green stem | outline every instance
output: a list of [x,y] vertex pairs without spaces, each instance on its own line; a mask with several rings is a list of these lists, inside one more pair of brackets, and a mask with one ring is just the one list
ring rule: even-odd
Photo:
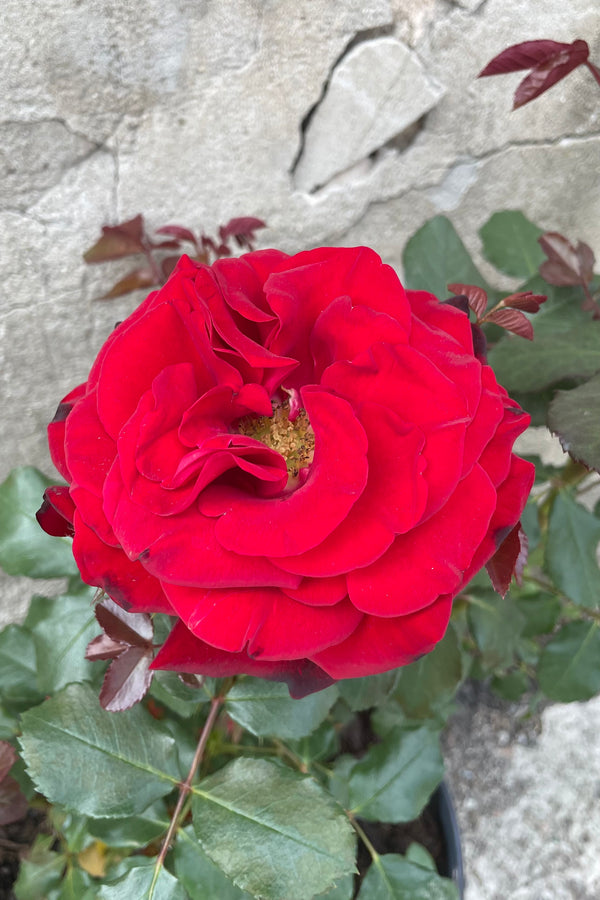
[[365,845],[371,856],[374,863],[377,864],[379,857],[378,853],[362,828],[358,823],[354,815],[350,811],[346,811],[349,821],[356,832]]
[[179,819],[186,800],[191,791],[191,786],[197,770],[203,758],[209,736],[215,723],[224,700],[224,695],[213,698],[208,716],[202,730],[186,780],[180,786],[179,797],[169,825],[168,830],[155,863],[153,878],[148,895],[148,900],[152,900],[156,884],[174,833],[178,826]]

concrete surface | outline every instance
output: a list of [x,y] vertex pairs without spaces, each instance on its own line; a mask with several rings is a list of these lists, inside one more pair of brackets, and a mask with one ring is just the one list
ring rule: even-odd
[[600,697],[588,702],[549,706],[539,715],[529,716],[526,705],[508,704],[497,699],[476,685],[469,685],[462,691],[461,704],[446,734],[445,752],[449,781],[456,802],[458,818],[462,830],[467,882],[465,900],[598,900],[600,890]]

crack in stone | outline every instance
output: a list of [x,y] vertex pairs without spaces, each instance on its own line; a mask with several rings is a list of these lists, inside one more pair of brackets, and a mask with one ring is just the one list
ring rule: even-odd
[[389,24],[375,27],[357,32],[350,40],[342,51],[330,66],[328,74],[323,82],[319,96],[303,117],[300,126],[300,136],[299,147],[289,172],[293,179],[304,152],[307,132],[314,115],[325,97],[333,75],[336,69],[347,55],[358,45],[372,40],[376,38],[393,35],[395,28],[394,22]]
[[338,240],[343,240],[349,231],[357,227],[373,209],[387,204],[392,201],[398,201],[415,191],[424,193],[441,187],[457,168],[470,164],[474,166],[509,152],[514,148],[519,149],[540,148],[558,146],[565,143],[582,144],[589,140],[600,138],[600,130],[580,135],[574,134],[562,135],[553,139],[529,140],[511,142],[499,148],[494,148],[478,156],[466,155],[460,157],[447,167],[441,177],[434,181],[423,183],[413,184],[395,193],[390,193],[380,198],[368,201],[356,219],[342,230],[328,236],[328,240],[333,246]]

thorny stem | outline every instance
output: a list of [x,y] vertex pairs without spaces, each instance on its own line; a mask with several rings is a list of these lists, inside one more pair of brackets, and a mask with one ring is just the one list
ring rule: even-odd
[[191,786],[197,770],[203,758],[207,742],[226,695],[221,695],[212,699],[209,714],[203,727],[189,771],[185,781],[181,784],[178,800],[170,822],[168,830],[155,863],[153,879],[149,890],[148,899],[152,900],[156,884],[174,833],[178,825],[179,817],[185,802],[191,791]]

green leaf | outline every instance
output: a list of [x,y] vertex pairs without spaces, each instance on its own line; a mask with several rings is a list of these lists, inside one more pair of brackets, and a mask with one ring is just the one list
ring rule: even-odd
[[537,274],[539,267],[546,257],[537,239],[545,232],[531,222],[518,210],[505,210],[494,214],[480,230],[483,256],[500,271],[513,277],[529,278]]
[[600,607],[600,572],[596,556],[597,547],[600,540],[600,520],[566,494],[562,493],[557,495],[550,514],[545,559],[545,566],[558,588],[578,605],[594,609]]
[[149,692],[157,701],[170,709],[183,718],[187,718],[197,712],[200,705],[209,702],[211,698],[209,693],[200,688],[193,688],[183,683],[176,673],[167,671],[155,671],[151,687]]
[[69,683],[95,679],[100,670],[84,658],[87,645],[99,632],[91,604],[96,590],[88,587],[86,591],[73,595],[66,594],[51,598],[40,596],[33,596],[26,623],[33,635],[36,652],[37,684],[44,695],[54,693]]
[[414,842],[409,845],[404,856],[407,861],[411,862],[435,872],[437,871],[435,861],[427,849],[422,845]]
[[22,709],[39,703],[44,696],[37,687],[36,656],[34,639],[30,632],[22,626],[14,625],[8,625],[0,634],[0,696],[6,704]]
[[[371,746],[365,755],[351,767],[347,775],[347,795],[350,809],[352,813],[366,819],[397,823],[410,821],[418,817],[432,793],[443,777],[444,769],[439,744],[438,734],[426,727],[410,731],[398,728],[389,733],[383,742]],[[339,763],[335,768],[339,775]]]
[[173,865],[176,876],[189,895],[190,900],[245,900],[250,900],[250,895],[237,887],[233,883],[208,857],[197,840],[191,826],[179,832],[172,856]]
[[17,881],[14,886],[15,897],[19,900],[38,900],[47,896],[50,891],[60,885],[62,874],[67,862],[65,855],[53,851],[49,848],[54,842],[54,835],[39,835],[36,839],[27,858],[22,860]]
[[562,447],[575,459],[590,468],[600,472],[600,375],[596,375],[588,382],[572,390],[566,391],[558,391],[549,408],[548,415],[548,426],[559,437]]
[[208,856],[242,889],[270,900],[303,900],[325,890],[340,877],[354,871],[355,849],[354,833],[343,811],[313,779],[263,760],[240,758],[195,786],[192,807],[194,829]]
[[50,895],[49,900],[95,900],[96,896],[96,888],[92,879],[85,871],[71,864],[67,868],[63,878],[61,882],[59,891]]
[[459,642],[454,628],[450,625],[443,640],[429,653],[416,662],[402,668],[399,673],[398,684],[394,694],[408,718],[429,718],[449,711],[449,706],[463,677],[463,664]]
[[550,285],[538,274],[521,286],[520,290],[546,295],[547,299],[533,318],[536,336],[559,334],[592,321],[591,313],[582,309],[582,303],[584,296],[582,289],[576,286],[561,287]]
[[561,610],[560,600],[555,596],[545,592],[540,591],[528,596],[515,597],[515,603],[525,619],[525,624],[522,631],[522,636],[527,638],[549,633],[554,629]]
[[174,739],[140,706],[117,715],[101,709],[96,693],[86,685],[71,685],[38,707],[27,711],[22,718],[23,733],[20,740],[28,770],[39,791],[51,801],[99,819],[139,814],[154,801],[170,792],[178,782],[177,756]]
[[336,885],[332,888],[324,893],[318,895],[314,900],[352,900],[354,893],[354,875],[347,875],[337,880]]
[[570,623],[562,627],[545,647],[540,658],[537,673],[541,689],[550,699],[563,702],[587,700],[600,691],[600,634],[597,623],[579,621]]
[[539,544],[541,537],[541,533],[539,524],[538,509],[536,502],[528,502],[521,516],[521,523],[528,540],[529,552],[531,553]]
[[155,883],[154,878],[154,861],[152,860],[146,865],[138,866],[129,870],[125,876],[113,884],[102,886],[97,896],[103,900],[145,900],[187,900],[184,888],[175,877],[162,866]]
[[418,864],[396,854],[386,854],[381,856],[369,867],[360,889],[357,900],[459,900],[458,889],[453,882],[440,876],[429,868]]
[[46,534],[38,524],[35,515],[42,503],[44,490],[53,483],[34,467],[16,468],[0,486],[0,565],[9,575],[24,575],[34,578],[49,578],[75,575],[78,571],[72,553],[72,542],[69,538],[53,537]]
[[165,805],[162,801],[158,801],[141,813],[123,818],[103,819],[91,818],[87,819],[87,827],[90,835],[111,847],[136,849],[145,846],[167,831],[169,824],[169,819]]
[[[16,716],[9,712],[0,704],[0,741],[12,741],[15,736],[20,732],[20,728]],[[0,693],[3,691],[0,688]]]
[[469,595],[468,621],[474,638],[481,655],[483,665],[491,669],[510,665],[514,659],[519,638],[526,621],[509,593],[504,598],[490,591]]
[[247,677],[235,684],[227,696],[226,707],[228,714],[237,722],[256,736],[274,736],[284,738],[299,738],[308,735],[318,727],[327,715],[339,693],[335,685],[312,694],[302,699],[291,699],[286,685],[280,682],[273,682],[258,678]]
[[387,698],[394,688],[398,677],[398,670],[392,671],[370,676],[343,680],[338,683],[340,695],[352,711],[361,711],[378,705]]
[[527,675],[521,671],[515,671],[503,676],[494,676],[491,680],[490,685],[493,691],[500,697],[509,701],[516,701],[530,688],[530,681]]
[[339,739],[338,734],[329,721],[325,721],[322,725],[311,734],[295,741],[287,739],[286,743],[307,768],[313,761],[331,759],[339,750]]
[[66,844],[68,850],[72,853],[79,853],[92,842],[88,829],[89,818],[75,812],[65,811],[60,807],[55,805],[50,808],[48,812],[48,818],[55,832],[60,834]]
[[538,328],[533,343],[511,335],[501,339],[490,351],[488,358],[499,382],[509,391],[532,392],[546,388],[566,378],[588,378],[600,370],[600,322],[591,321],[570,330],[554,334],[542,334]]
[[408,240],[403,252],[404,285],[410,289],[430,291],[442,300],[450,295],[447,286],[450,283],[474,284],[489,290],[484,279],[475,266],[463,243],[449,219],[444,216],[438,215],[427,222]]

